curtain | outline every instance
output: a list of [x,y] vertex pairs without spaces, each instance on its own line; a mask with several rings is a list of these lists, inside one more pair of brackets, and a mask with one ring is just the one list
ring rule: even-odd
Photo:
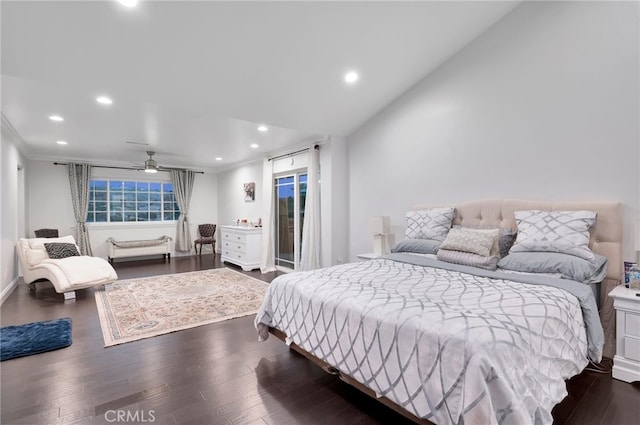
[[176,201],[180,210],[180,215],[178,220],[176,232],[175,247],[175,251],[187,252],[191,251],[192,240],[189,228],[188,213],[193,190],[195,173],[189,170],[171,170],[171,178],[174,189],[174,193]]
[[90,164],[82,164],[68,163],[67,168],[72,202],[76,224],[74,237],[82,255],[93,256],[89,237],[86,225],[86,221],[88,213],[89,195],[91,168]]
[[318,145],[309,147],[309,157],[306,200],[302,233],[301,252],[299,267],[300,270],[312,270],[320,267],[321,246],[320,221],[320,172],[319,149]]
[[261,273],[271,272],[276,270],[275,263],[275,205],[274,190],[273,167],[273,161],[265,159],[263,163],[263,200],[264,210],[267,215],[262,221],[262,244]]

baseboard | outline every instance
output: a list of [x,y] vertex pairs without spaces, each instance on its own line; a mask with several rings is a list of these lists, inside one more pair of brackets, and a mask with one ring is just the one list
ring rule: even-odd
[[3,304],[6,299],[10,296],[13,291],[17,286],[19,278],[20,277],[15,277],[11,282],[0,294],[0,305]]

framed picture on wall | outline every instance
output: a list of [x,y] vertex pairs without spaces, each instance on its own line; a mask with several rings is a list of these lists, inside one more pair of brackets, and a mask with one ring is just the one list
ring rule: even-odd
[[244,198],[245,202],[251,202],[255,201],[255,182],[250,182],[248,183],[244,183]]

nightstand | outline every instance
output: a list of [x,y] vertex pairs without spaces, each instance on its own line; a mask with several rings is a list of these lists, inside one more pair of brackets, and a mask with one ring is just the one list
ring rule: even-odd
[[608,295],[614,299],[614,307],[616,311],[616,351],[612,373],[612,377],[626,382],[640,381],[640,296],[637,296],[640,290],[627,288],[622,285],[615,287]]
[[357,259],[360,261],[364,261],[374,259],[379,257],[379,256],[372,253],[364,253],[362,254],[357,254]]

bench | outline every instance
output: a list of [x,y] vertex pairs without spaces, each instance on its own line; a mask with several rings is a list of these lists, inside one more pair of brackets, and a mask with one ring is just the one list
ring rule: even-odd
[[170,247],[169,242],[172,240],[171,237],[165,235],[156,239],[144,240],[122,241],[117,241],[112,237],[108,239],[109,249],[108,261],[113,265],[113,259],[118,258],[142,256],[155,255],[163,255],[164,259],[170,262]]

